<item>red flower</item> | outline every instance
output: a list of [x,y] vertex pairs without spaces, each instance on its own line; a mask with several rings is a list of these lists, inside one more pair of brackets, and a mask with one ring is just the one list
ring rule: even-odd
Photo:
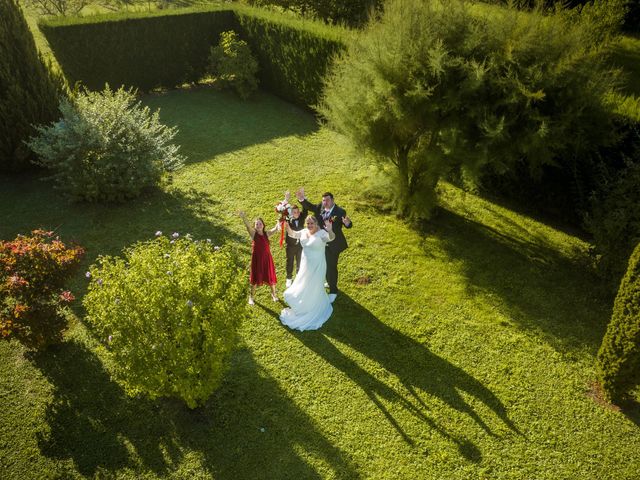
[[70,291],[64,291],[60,294],[59,299],[65,302],[70,302],[76,299]]

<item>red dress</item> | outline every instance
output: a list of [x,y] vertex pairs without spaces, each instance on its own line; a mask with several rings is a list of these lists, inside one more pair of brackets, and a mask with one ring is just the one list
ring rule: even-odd
[[269,241],[267,235],[262,235],[255,233],[252,245],[252,251],[250,277],[250,285],[275,285],[277,282],[274,262],[270,250]]

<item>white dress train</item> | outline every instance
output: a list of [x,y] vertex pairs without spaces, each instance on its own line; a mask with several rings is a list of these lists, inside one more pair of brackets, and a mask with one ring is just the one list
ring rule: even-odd
[[302,331],[318,329],[328,320],[333,310],[324,286],[326,270],[325,245],[330,241],[328,232],[321,229],[312,235],[306,228],[300,231],[292,232],[292,236],[299,239],[303,248],[299,270],[292,284],[284,293],[284,299],[290,307],[282,310],[280,316],[281,322],[290,328]]

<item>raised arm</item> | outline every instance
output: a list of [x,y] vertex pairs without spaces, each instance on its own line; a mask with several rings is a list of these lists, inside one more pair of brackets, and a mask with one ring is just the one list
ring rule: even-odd
[[269,237],[273,235],[275,233],[280,230],[279,226],[279,222],[276,222],[275,226],[271,229],[267,231],[266,230],[267,237]]
[[325,230],[328,235],[328,242],[333,241],[335,238],[335,234],[333,231],[333,225],[331,221],[328,220],[324,222]]
[[302,230],[300,231],[294,231],[290,226],[288,222],[285,222],[285,225],[288,236],[293,238],[300,239],[301,237]]
[[255,233],[255,229],[253,228],[248,220],[244,211],[239,211],[238,214],[242,220],[252,240],[254,239]]
[[303,186],[296,191],[296,196],[303,208],[314,213],[316,215],[320,216],[320,209],[321,205],[315,205],[310,202],[306,199]]

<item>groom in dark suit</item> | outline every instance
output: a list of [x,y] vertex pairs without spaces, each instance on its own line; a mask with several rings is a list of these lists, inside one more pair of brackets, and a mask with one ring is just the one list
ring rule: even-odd
[[320,226],[324,225],[324,222],[332,222],[333,231],[335,235],[335,239],[327,244],[325,252],[327,264],[327,269],[326,278],[329,288],[329,298],[332,303],[337,296],[338,291],[337,287],[338,277],[338,261],[340,253],[344,251],[348,246],[342,228],[352,228],[352,223],[347,215],[345,210],[335,204],[333,195],[329,192],[325,192],[322,197],[322,202],[314,205],[305,198],[304,189],[300,188],[296,193],[297,198],[305,209],[313,212],[318,219]]

